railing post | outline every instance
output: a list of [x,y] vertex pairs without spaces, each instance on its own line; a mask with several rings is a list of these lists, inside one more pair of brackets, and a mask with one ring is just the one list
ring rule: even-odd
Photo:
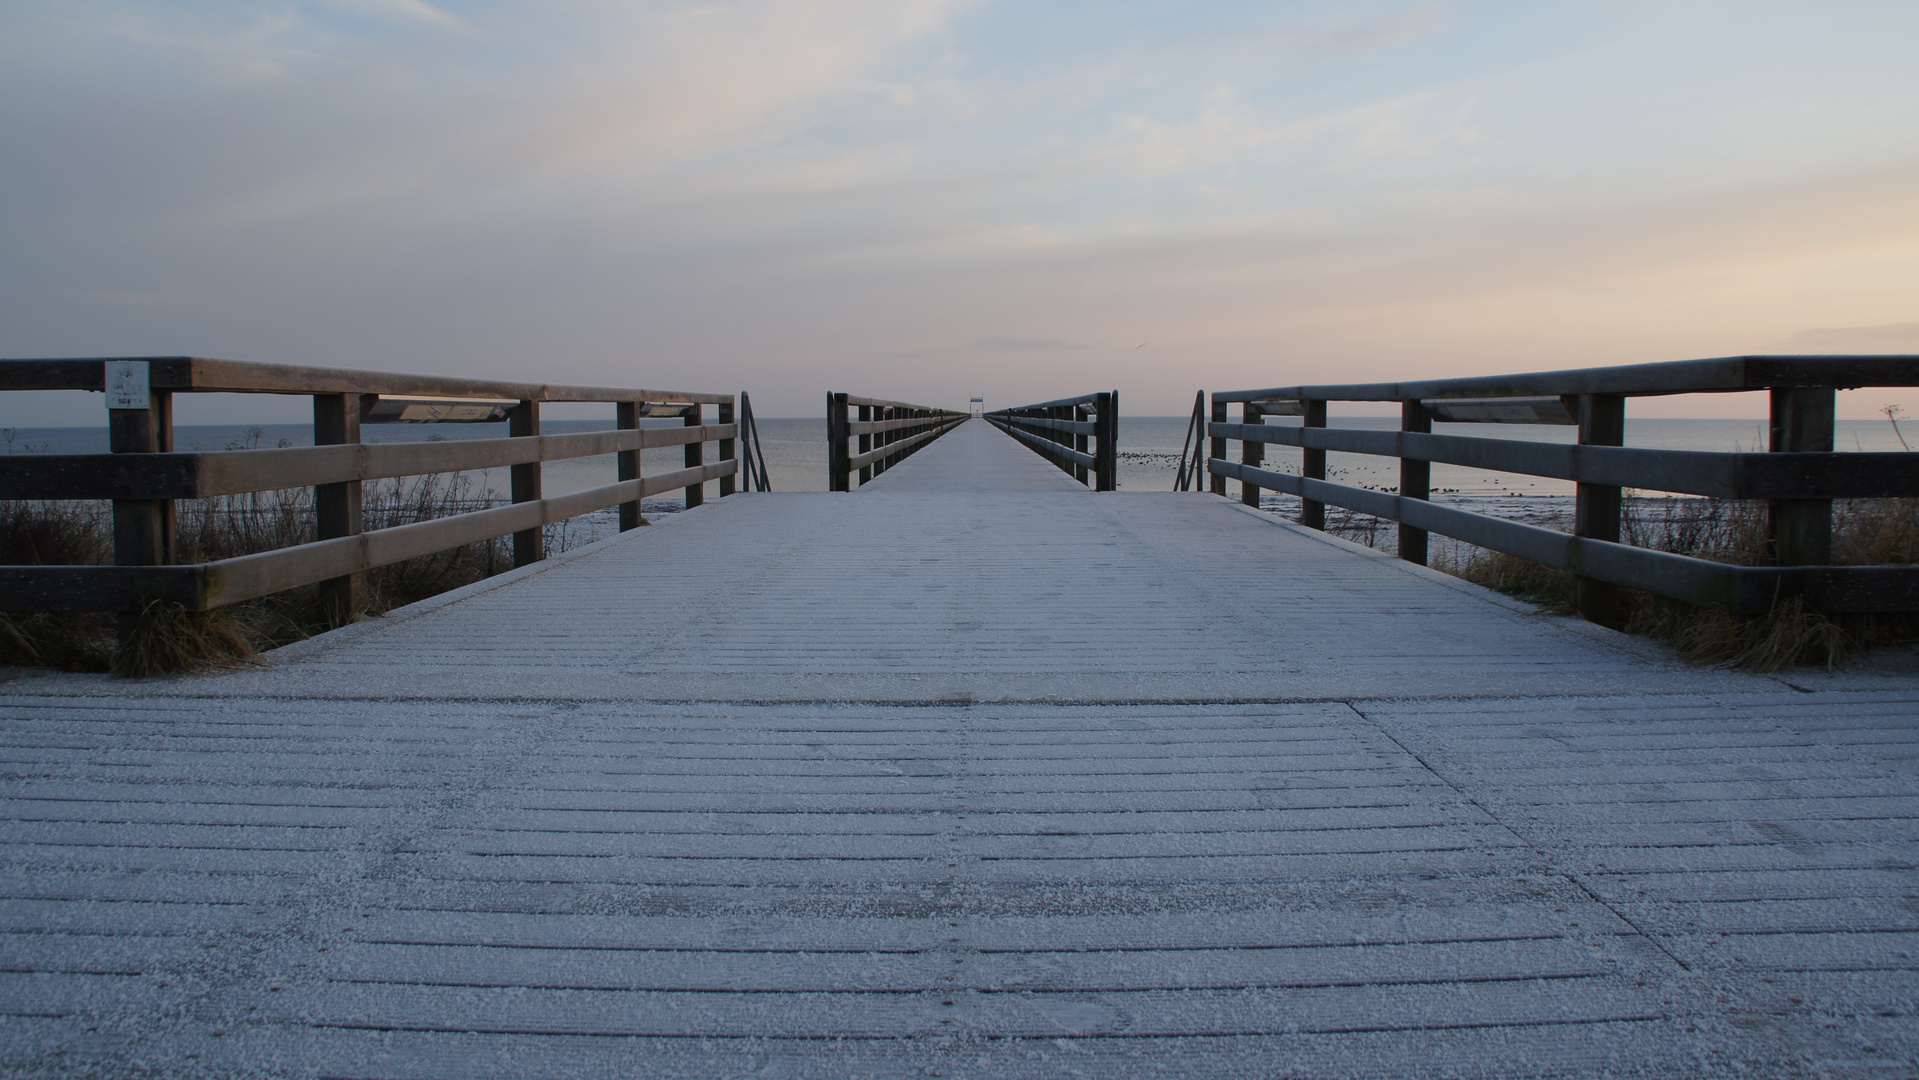
[[[1076,432],[1071,435],[1071,447],[1079,453],[1087,453],[1090,445],[1096,450],[1097,446],[1095,437]],[[1076,463],[1072,473],[1077,481],[1083,485],[1088,485],[1089,474],[1093,471],[1084,466]],[[1070,410],[1072,422],[1079,423],[1087,421],[1088,412],[1085,407],[1076,405]],[[1096,429],[1100,419],[1096,415],[1094,421]]]
[[[872,449],[872,440],[870,434],[862,434],[857,437],[857,450],[859,454],[864,455]],[[873,467],[870,463],[861,467],[859,471],[859,481],[862,486],[871,481],[873,474]],[[873,417],[873,411],[870,406],[858,406],[858,420],[862,422],[870,422]]]
[[[357,535],[363,531],[363,483],[356,480],[314,486],[317,539],[324,540]],[[314,394],[314,445],[358,444],[361,440],[362,395],[342,394]],[[340,626],[351,622],[363,606],[363,574],[356,573],[322,581],[319,586],[321,614],[327,625]]]
[[849,434],[847,393],[827,392],[827,409],[829,473],[829,490],[836,492],[850,492],[851,453],[848,443]]
[[[537,501],[542,498],[542,462],[535,461],[510,466],[511,498],[514,503]],[[509,415],[509,437],[534,437],[540,435],[539,402],[532,400],[521,400]],[[524,566],[544,559],[543,526],[514,533],[513,540],[515,567]]]
[[[1213,399],[1210,411],[1210,424],[1214,425],[1227,423],[1227,402]],[[1227,478],[1222,474],[1214,473],[1208,464],[1209,487],[1212,493],[1224,497],[1226,493]],[[1216,436],[1211,439],[1208,460],[1225,460],[1227,451],[1226,439]]]
[[[108,362],[106,382],[108,387],[109,450],[114,454],[171,452],[173,445],[171,393],[152,389],[148,361]],[[113,500],[114,562],[122,566],[171,565],[175,555],[175,517],[173,500]],[[138,611],[121,613],[118,620],[119,641],[126,645],[137,625]],[[125,377],[116,385],[114,368],[120,367]],[[111,407],[116,400],[127,402],[127,407]]]
[[[1251,467],[1257,467],[1263,463],[1264,444],[1242,439],[1242,464]],[[1263,414],[1259,406],[1251,402],[1242,402],[1242,425],[1263,425]],[[1243,504],[1255,508],[1259,507],[1259,487],[1242,478],[1241,500]]]
[[[704,462],[704,441],[697,441],[686,444],[684,450],[684,467],[691,468],[702,466]],[[689,509],[702,505],[704,493],[704,482],[698,482],[684,488],[685,507]],[[689,406],[683,412],[685,427],[699,427],[703,425],[703,407],[697,403]]]
[[[736,413],[734,400],[730,398],[717,406],[718,414],[717,424],[727,425],[735,422]],[[739,474],[739,464],[735,460],[735,471],[733,475],[722,476],[719,480],[719,497],[724,498],[736,492],[736,478]],[[723,438],[718,441],[718,461],[723,462],[734,459],[736,454],[736,440]]]
[[[1399,493],[1401,497],[1424,501],[1430,498],[1430,461],[1402,456],[1400,462]],[[1429,537],[1427,531],[1401,523],[1398,527],[1398,554],[1401,559],[1423,565],[1428,562]],[[1401,431],[1411,433],[1431,433],[1432,416],[1418,400],[1402,402],[1402,416]]]
[[[1302,449],[1302,478],[1324,481],[1326,477],[1326,451],[1322,449]],[[1303,428],[1325,428],[1329,419],[1326,400],[1306,399],[1303,403]],[[1323,502],[1302,497],[1300,523],[1307,527],[1324,531],[1325,527],[1325,507]]]
[[[1577,483],[1574,532],[1577,537],[1617,543],[1621,538],[1622,490],[1619,486]],[[1623,446],[1625,405],[1624,396],[1586,394],[1578,398],[1578,442],[1582,445]],[[1576,610],[1588,621],[1615,629],[1624,627],[1624,614],[1621,590],[1611,583],[1576,575],[1574,581],[1574,602]]]
[[[618,479],[623,482],[641,479],[642,450],[619,451],[616,456]],[[639,430],[641,425],[643,401],[616,402],[616,427],[620,430]],[[619,504],[619,531],[627,531],[647,524],[643,515],[642,502],[638,499]]]
[[1099,491],[1116,491],[1118,486],[1117,475],[1117,442],[1119,395],[1117,389],[1097,395],[1096,437],[1097,441],[1095,452]]
[[[1818,387],[1776,387],[1770,391],[1771,414],[1769,448],[1770,452],[1833,452],[1836,397],[1834,389]],[[1773,500],[1769,507],[1770,529],[1773,552],[1779,566],[1829,565],[1831,561],[1832,500]]]

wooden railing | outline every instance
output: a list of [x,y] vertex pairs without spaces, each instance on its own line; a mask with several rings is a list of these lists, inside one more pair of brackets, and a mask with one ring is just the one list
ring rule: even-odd
[[[1822,611],[1919,611],[1919,566],[1831,566],[1832,500],[1919,496],[1919,453],[1834,453],[1835,389],[1919,385],[1919,356],[1751,356],[1476,378],[1381,384],[1296,386],[1212,394],[1210,488],[1224,496],[1228,477],[1241,481],[1243,502],[1256,506],[1262,487],[1301,497],[1301,523],[1323,529],[1326,504],[1398,522],[1400,557],[1424,564],[1432,532],[1576,574],[1578,610],[1595,622],[1617,626],[1622,618],[1619,586],[1739,612],[1762,612],[1793,596]],[[1622,488],[1770,502],[1772,566],[1737,566],[1621,544]],[[1720,453],[1622,447],[1626,400],[1637,396],[1770,390],[1770,452]],[[1577,482],[1573,533],[1569,534],[1430,503],[1431,462]],[[1326,451],[1398,457],[1400,463],[1398,495],[1326,482]],[[1433,421],[1577,424],[1578,445],[1431,434]],[[1328,401],[1399,401],[1400,432],[1328,428]],[[1265,444],[1293,445],[1304,450],[1301,476],[1260,468]],[[1262,417],[1300,415],[1304,426],[1266,426]],[[1228,440],[1242,442],[1241,461],[1228,460]],[[1241,422],[1228,423],[1228,404],[1241,403]]]
[[860,486],[864,484],[968,418],[967,414],[928,406],[860,397],[841,392],[829,392],[827,402],[829,489],[836,492],[852,491],[856,472]]
[[1205,390],[1196,391],[1193,407],[1183,442],[1173,490],[1181,492],[1200,489],[1199,478],[1205,466],[1207,429]]
[[[110,454],[0,456],[0,500],[113,500],[114,566],[0,566],[0,608],[16,611],[136,611],[156,599],[203,611],[317,582],[332,622],[347,621],[360,605],[361,575],[369,569],[512,534],[516,566],[542,559],[544,525],[618,505],[622,531],[642,525],[641,499],[682,488],[688,507],[700,505],[706,482],[717,480],[721,497],[734,492],[734,398],[725,394],[521,383],[173,357],[162,358],[0,361],[0,390],[76,389],[107,393]],[[174,565],[174,501],[310,486],[314,489],[317,541],[193,565]],[[210,392],[312,395],[315,446],[188,453],[173,452],[173,395]],[[379,530],[362,531],[361,487],[369,479],[510,467],[512,504]],[[361,423],[501,420],[509,425],[509,438],[386,444],[361,443]],[[551,498],[542,495],[541,462],[617,454],[618,483]],[[609,402],[615,405],[617,430],[542,436],[539,406],[547,402]],[[684,445],[683,469],[642,478],[641,449]],[[680,428],[640,427],[647,416],[683,418]],[[717,441],[719,461],[704,462],[704,444]],[[718,407],[714,424],[703,418],[706,406]]]
[[739,395],[739,406],[737,419],[739,437],[736,443],[742,467],[740,477],[745,491],[768,492],[772,490],[764,456],[763,444],[758,432],[749,394],[743,391]]
[[1080,481],[1100,491],[1116,491],[1118,392],[1114,390],[986,413],[987,419]]

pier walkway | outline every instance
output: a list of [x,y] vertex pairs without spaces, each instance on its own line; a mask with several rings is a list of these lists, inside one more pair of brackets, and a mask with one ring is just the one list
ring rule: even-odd
[[258,669],[149,684],[29,673],[0,686],[0,1067],[19,1074],[351,1076],[902,1076],[1912,1075],[1919,1062],[1919,677],[1874,669],[1767,677],[1686,667],[1653,646],[1526,606],[1207,495],[1090,492],[982,421],[968,422],[854,494],[744,494],[290,649]]

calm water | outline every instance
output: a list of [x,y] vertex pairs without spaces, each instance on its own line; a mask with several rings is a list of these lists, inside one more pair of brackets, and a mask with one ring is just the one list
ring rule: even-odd
[[[1120,426],[1120,487],[1125,490],[1171,491],[1189,420],[1172,417],[1123,417]],[[789,418],[758,421],[772,485],[776,491],[823,491],[827,489],[824,418]],[[1626,445],[1665,449],[1724,451],[1764,448],[1764,421],[1751,420],[1628,419]],[[1499,498],[1571,495],[1574,486],[1567,482],[1434,465],[1432,479],[1435,495]],[[175,446],[183,452],[312,444],[307,425],[263,425],[179,426]],[[0,453],[102,453],[107,447],[105,428],[0,429]],[[456,425],[370,425],[362,432],[367,442],[408,442],[506,437],[506,424]],[[617,481],[613,455],[547,463],[543,481],[547,494],[561,494]],[[1396,460],[1329,453],[1328,479],[1359,486],[1388,489],[1397,484]],[[1575,441],[1575,428],[1557,426],[1440,424],[1435,432],[1565,444]],[[1840,450],[1899,451],[1902,445],[1887,421],[1839,421],[1836,444]],[[684,467],[681,447],[646,450],[642,469],[649,475]],[[507,469],[468,473],[477,496],[489,488],[503,495],[509,488]],[[1269,445],[1266,467],[1295,473],[1299,467],[1299,450]],[[577,420],[546,422],[544,431],[554,434],[610,428],[610,421]],[[1332,418],[1333,426],[1377,430],[1395,430],[1396,418]],[[1297,419],[1269,418],[1272,423],[1297,423]]]

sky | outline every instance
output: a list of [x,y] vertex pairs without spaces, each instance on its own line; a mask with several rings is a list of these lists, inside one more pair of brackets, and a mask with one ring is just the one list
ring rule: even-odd
[[[560,382],[751,392],[760,415],[814,415],[828,389],[958,407],[979,393],[994,407],[1118,387],[1128,414],[1184,414],[1195,390],[1442,377],[1756,353],[1919,352],[1919,4],[1912,1],[1550,0],[1415,3],[888,0],[429,2],[425,0],[13,0],[0,9],[0,357],[181,355]],[[0,394],[0,424],[99,423],[98,395]],[[301,399],[182,405],[182,419],[271,421],[311,415]],[[1762,415],[1764,403],[1746,395],[1635,401],[1632,415]],[[1919,391],[1866,390],[1842,395],[1841,416],[1864,418],[1891,402],[1919,415]]]

